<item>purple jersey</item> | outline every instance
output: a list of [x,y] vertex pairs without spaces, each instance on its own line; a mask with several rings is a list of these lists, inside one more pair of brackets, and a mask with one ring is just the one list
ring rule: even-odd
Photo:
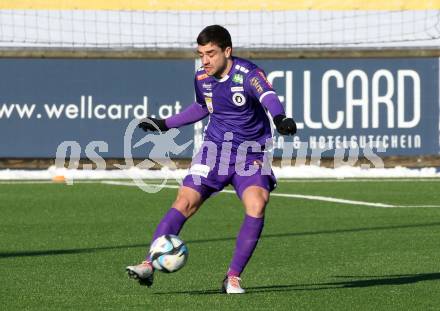
[[195,78],[195,90],[197,103],[203,107],[206,107],[210,113],[209,121],[204,133],[204,139],[215,143],[219,146],[224,140],[224,134],[227,132],[233,132],[233,137],[232,144],[235,149],[244,141],[256,141],[263,146],[268,138],[272,138],[272,132],[270,122],[265,107],[261,104],[261,100],[268,94],[275,93],[271,85],[267,80],[263,71],[250,61],[236,57],[232,57],[233,64],[229,73],[220,80],[206,74],[205,70],[201,67],[197,72]]

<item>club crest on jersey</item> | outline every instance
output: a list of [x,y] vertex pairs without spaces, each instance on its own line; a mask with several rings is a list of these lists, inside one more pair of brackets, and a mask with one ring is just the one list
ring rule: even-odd
[[210,97],[205,97],[205,101],[209,112],[212,113],[213,113],[213,111],[212,98]]
[[234,74],[233,79],[232,77],[232,81],[236,83],[243,84],[243,75],[239,74]]
[[235,105],[238,106],[242,106],[246,103],[246,99],[244,95],[241,93],[234,93],[232,96],[232,100]]

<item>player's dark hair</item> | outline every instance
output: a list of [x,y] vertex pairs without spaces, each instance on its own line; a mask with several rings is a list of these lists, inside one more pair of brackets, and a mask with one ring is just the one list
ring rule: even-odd
[[223,50],[225,50],[227,46],[232,48],[232,42],[230,34],[227,29],[219,25],[211,25],[204,28],[200,33],[197,38],[197,44],[203,46],[209,43],[214,44],[218,46]]

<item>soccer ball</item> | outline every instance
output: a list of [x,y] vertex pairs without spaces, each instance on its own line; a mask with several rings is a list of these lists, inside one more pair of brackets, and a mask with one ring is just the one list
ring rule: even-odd
[[154,240],[150,248],[149,255],[151,259],[153,267],[158,270],[164,272],[168,273],[175,272],[182,268],[185,264],[187,260],[188,256],[188,248],[184,243],[178,236],[172,235],[163,235]]

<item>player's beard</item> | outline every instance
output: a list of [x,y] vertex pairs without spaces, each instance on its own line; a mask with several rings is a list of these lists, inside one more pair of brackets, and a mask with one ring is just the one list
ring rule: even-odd
[[226,57],[225,60],[220,68],[214,73],[211,75],[218,79],[221,79],[223,74],[225,71],[227,67],[228,61],[228,60]]

